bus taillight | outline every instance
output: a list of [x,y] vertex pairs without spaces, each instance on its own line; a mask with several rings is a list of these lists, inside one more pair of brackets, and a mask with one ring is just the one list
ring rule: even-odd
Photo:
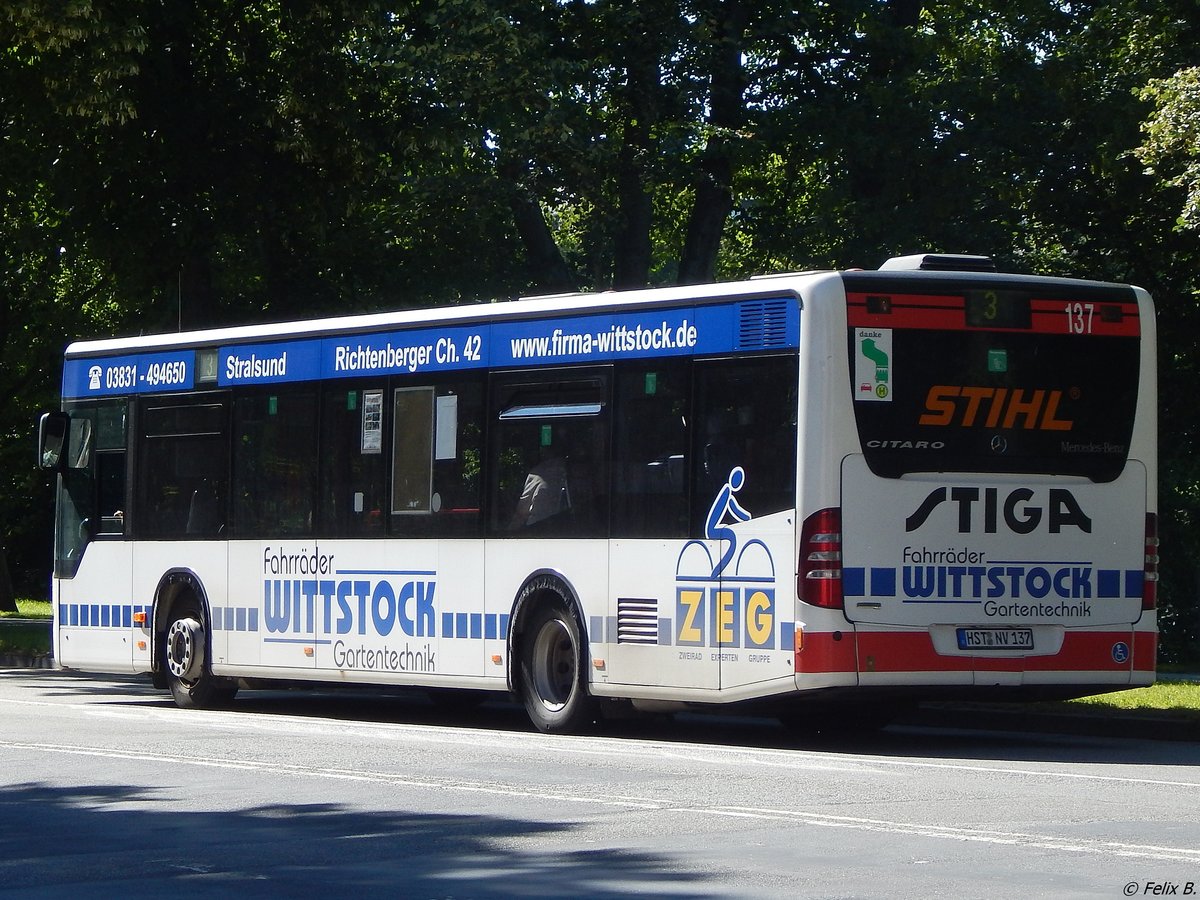
[[1156,608],[1159,559],[1159,544],[1157,518],[1157,513],[1146,513],[1144,577],[1142,605],[1142,610],[1152,610]]
[[804,522],[801,534],[799,569],[797,587],[799,599],[810,604],[831,608],[843,608],[841,517],[839,508],[826,508],[810,515]]

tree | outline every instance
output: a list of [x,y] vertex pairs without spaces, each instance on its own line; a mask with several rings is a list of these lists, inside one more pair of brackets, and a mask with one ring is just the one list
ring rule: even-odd
[[1178,222],[1179,228],[1200,229],[1200,67],[1188,67],[1178,71],[1168,78],[1151,80],[1140,93],[1141,98],[1153,104],[1153,111],[1143,126],[1145,141],[1135,150],[1138,156],[1148,168],[1146,174],[1157,175],[1162,171],[1164,184],[1183,189],[1185,202]]
[[1196,72],[1189,54],[1200,38],[1200,14],[1191,0],[1062,3],[1051,0],[864,0],[804,5],[738,0],[328,0],[299,7],[276,0],[95,0],[67,4],[22,0],[1,11],[0,298],[0,388],[18,400],[0,409],[0,502],[16,582],[44,563],[49,491],[27,465],[36,411],[52,406],[62,343],[69,338],[388,307],[466,302],[521,293],[676,283],[811,267],[873,265],[896,253],[927,249],[990,252],[1006,267],[1140,283],[1158,297],[1162,368],[1162,531],[1177,552],[1165,554],[1161,618],[1171,654],[1200,638],[1196,588],[1200,558],[1200,471],[1192,453],[1200,428],[1190,391],[1200,376],[1200,276]]

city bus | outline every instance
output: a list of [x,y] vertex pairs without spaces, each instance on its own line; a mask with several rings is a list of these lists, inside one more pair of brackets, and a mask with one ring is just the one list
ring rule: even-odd
[[594,720],[598,708],[767,708],[792,721],[899,708],[906,701],[949,696],[1070,697],[1153,683],[1156,652],[1156,341],[1152,298],[1136,286],[1000,273],[987,257],[925,254],[891,259],[877,270],[804,272],[707,285],[574,295],[72,343],[65,352],[61,410],[41,417],[38,463],[58,476],[53,584],[54,658],[63,669],[148,674],[184,708],[227,704],[241,686],[306,682],[419,687],[443,698],[514,694],[541,731],[572,731]]

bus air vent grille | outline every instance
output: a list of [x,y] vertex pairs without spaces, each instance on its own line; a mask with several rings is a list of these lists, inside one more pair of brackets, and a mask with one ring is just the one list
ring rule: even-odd
[[785,347],[788,341],[788,300],[781,298],[746,301],[739,305],[737,348],[746,350]]
[[658,645],[658,604],[656,599],[618,598],[617,631],[617,644],[641,644]]

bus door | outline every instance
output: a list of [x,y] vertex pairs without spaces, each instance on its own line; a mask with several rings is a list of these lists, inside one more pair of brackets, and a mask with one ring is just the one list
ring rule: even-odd
[[705,615],[711,656],[719,663],[721,691],[736,691],[751,684],[794,677],[793,627],[794,591],[791,560],[795,537],[796,425],[798,394],[796,354],[709,360],[696,365],[696,481],[693,510],[699,531],[714,545]]
[[[574,592],[593,657],[607,659],[598,645],[604,642],[608,588],[608,548],[610,471],[611,369],[599,365],[499,373],[492,378],[490,393],[491,425],[489,442],[490,516],[484,564],[488,573],[486,611],[482,636],[504,639],[508,624],[493,632],[490,621],[508,622],[515,598],[531,577],[543,575],[559,582],[559,591]],[[601,670],[588,666],[589,671],[602,678]]]
[[128,508],[126,439],[128,403],[124,398],[68,405],[67,455],[60,480],[56,528],[55,585],[56,659],[66,667],[93,667],[103,671],[131,671],[138,653],[137,641],[144,638],[134,620],[136,607],[132,581],[132,545],[126,537],[126,512]]
[[617,683],[716,691],[720,684],[716,648],[709,642],[708,605],[710,594],[720,582],[712,578],[719,542],[703,538],[702,525],[691,515],[691,497],[694,481],[691,405],[693,367],[689,361],[658,359],[625,363],[614,370],[614,408],[609,601],[604,631],[609,664],[593,676]]
[[[138,479],[133,491],[135,538],[134,572],[136,601],[150,609],[161,586],[168,580],[187,578],[203,596],[196,599],[207,602],[213,665],[225,661],[228,624],[237,623],[227,596],[226,521],[228,489],[228,395],[208,392],[191,395],[147,397],[139,399],[137,423]],[[167,628],[166,621],[154,623],[159,630]]]
[[889,284],[876,279],[859,292],[848,275],[850,373],[861,453],[846,457],[841,468],[845,613],[858,627],[859,667],[863,684],[927,680],[933,671],[946,683],[1020,684],[1033,671],[1129,672],[1130,630],[1141,614],[1147,499],[1147,466],[1129,455],[1140,373],[1137,300],[1129,289],[1016,280],[984,288],[949,282]]
[[613,539],[610,545],[611,597],[609,617],[615,634],[608,639],[613,682],[718,690],[793,675],[790,604],[776,600],[792,596],[790,561],[793,550],[796,441],[797,362],[794,354],[701,360],[689,365],[658,360],[619,368],[614,395],[618,411],[614,433]]

